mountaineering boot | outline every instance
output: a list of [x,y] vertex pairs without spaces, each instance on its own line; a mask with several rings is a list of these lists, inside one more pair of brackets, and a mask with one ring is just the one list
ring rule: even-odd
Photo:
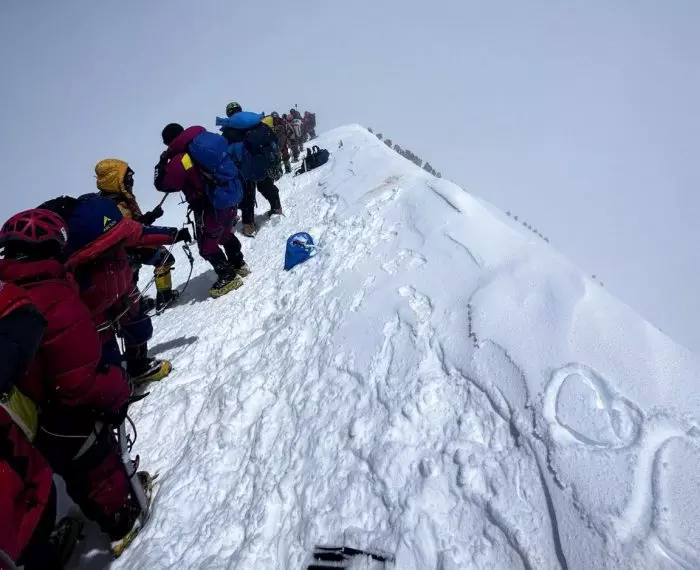
[[282,208],[271,208],[267,213],[268,217],[272,217],[274,215],[278,215],[283,216],[284,214]]
[[127,372],[137,386],[146,383],[160,380],[169,375],[172,370],[172,365],[170,361],[151,358],[147,356],[147,346],[145,343],[140,345],[126,347],[125,354],[125,358],[127,366]]
[[156,312],[160,313],[172,305],[176,303],[180,295],[180,291],[170,289],[166,290],[158,291],[157,294],[155,304]]
[[239,288],[243,285],[243,281],[237,274],[232,277],[219,278],[210,289],[209,293],[212,298],[217,298]]
[[214,266],[218,279],[210,289],[209,293],[212,298],[218,298],[233,290],[240,288],[243,284],[242,279],[238,276],[236,268],[227,260],[218,261]]
[[290,162],[288,160],[284,162],[284,167],[285,173],[290,174],[292,171]]
[[242,227],[242,234],[247,237],[254,237],[257,232],[257,227],[256,229],[255,223],[249,223],[245,224],[245,222]]
[[121,539],[111,543],[111,549],[114,557],[118,558],[135,539],[140,533],[147,521],[150,515],[150,511],[153,498],[153,483],[156,478],[145,471],[140,471],[135,475],[139,480],[135,483],[141,485],[146,496],[147,505],[146,512],[141,512],[132,529]]
[[157,359],[148,357],[141,363],[140,367],[128,370],[134,382],[137,386],[150,382],[160,381],[171,373],[172,369],[172,365],[170,361]]
[[249,267],[245,262],[242,266],[236,268],[235,270],[238,276],[242,277],[246,277],[250,275],[251,271]]
[[218,263],[222,263],[225,265],[227,262],[235,268],[239,268],[245,264],[245,260],[242,251],[242,246],[240,241],[234,234],[223,246],[226,258],[220,257]]

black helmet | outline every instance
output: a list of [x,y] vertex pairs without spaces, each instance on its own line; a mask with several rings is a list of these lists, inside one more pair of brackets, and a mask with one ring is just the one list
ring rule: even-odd
[[170,123],[163,129],[162,134],[162,140],[165,145],[170,145],[172,141],[184,131],[182,125],[175,123]]
[[236,113],[242,111],[242,108],[240,104],[236,102],[232,102],[227,105],[226,109],[226,113],[227,117],[230,117]]

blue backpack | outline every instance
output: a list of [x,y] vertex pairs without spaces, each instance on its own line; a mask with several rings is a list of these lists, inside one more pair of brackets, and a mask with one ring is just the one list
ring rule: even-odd
[[239,172],[229,152],[228,143],[225,138],[218,134],[205,131],[194,138],[188,145],[188,153],[192,159],[211,179],[201,176],[210,202],[216,210],[224,210],[235,206],[240,203],[243,198],[243,189]]
[[243,111],[225,119],[217,117],[216,124],[221,127],[222,133],[231,146],[230,153],[245,179],[251,181],[259,182],[268,177],[270,168],[278,161],[278,140],[275,132],[262,122],[262,115],[255,113]]
[[284,269],[288,271],[298,264],[306,261],[315,255],[317,251],[312,238],[307,232],[299,232],[289,237],[287,241],[285,256],[285,262]]

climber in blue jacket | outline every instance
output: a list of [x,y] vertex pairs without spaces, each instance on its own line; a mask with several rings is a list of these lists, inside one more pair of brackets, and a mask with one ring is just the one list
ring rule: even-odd
[[221,129],[222,134],[230,144],[229,151],[235,163],[245,180],[245,188],[244,197],[239,206],[242,212],[243,236],[254,237],[257,232],[254,215],[255,209],[255,194],[256,188],[271,205],[267,215],[283,215],[278,189],[268,173],[278,160],[278,140],[273,130],[263,122],[264,114],[245,111],[237,104],[228,104],[226,118],[217,117],[216,123]]

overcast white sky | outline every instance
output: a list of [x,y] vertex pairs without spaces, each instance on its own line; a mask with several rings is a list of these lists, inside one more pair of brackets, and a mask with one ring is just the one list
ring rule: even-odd
[[191,0],[121,0],[115,3],[80,0],[1,0],[0,5],[0,163],[4,174],[0,218],[60,193],[79,194],[94,190],[93,167],[98,160],[111,155],[130,161],[136,172],[136,190],[147,208],[159,198],[151,185],[152,167],[161,151],[160,130],[169,121],[210,126],[230,99],[254,110],[285,110],[295,103],[317,112],[320,130],[355,121],[372,127],[428,160],[447,177],[501,208],[518,214],[551,238],[551,243],[586,271],[605,280],[606,287],[679,342],[700,353],[698,243],[700,172],[700,2],[696,0],[431,0],[275,1]]

